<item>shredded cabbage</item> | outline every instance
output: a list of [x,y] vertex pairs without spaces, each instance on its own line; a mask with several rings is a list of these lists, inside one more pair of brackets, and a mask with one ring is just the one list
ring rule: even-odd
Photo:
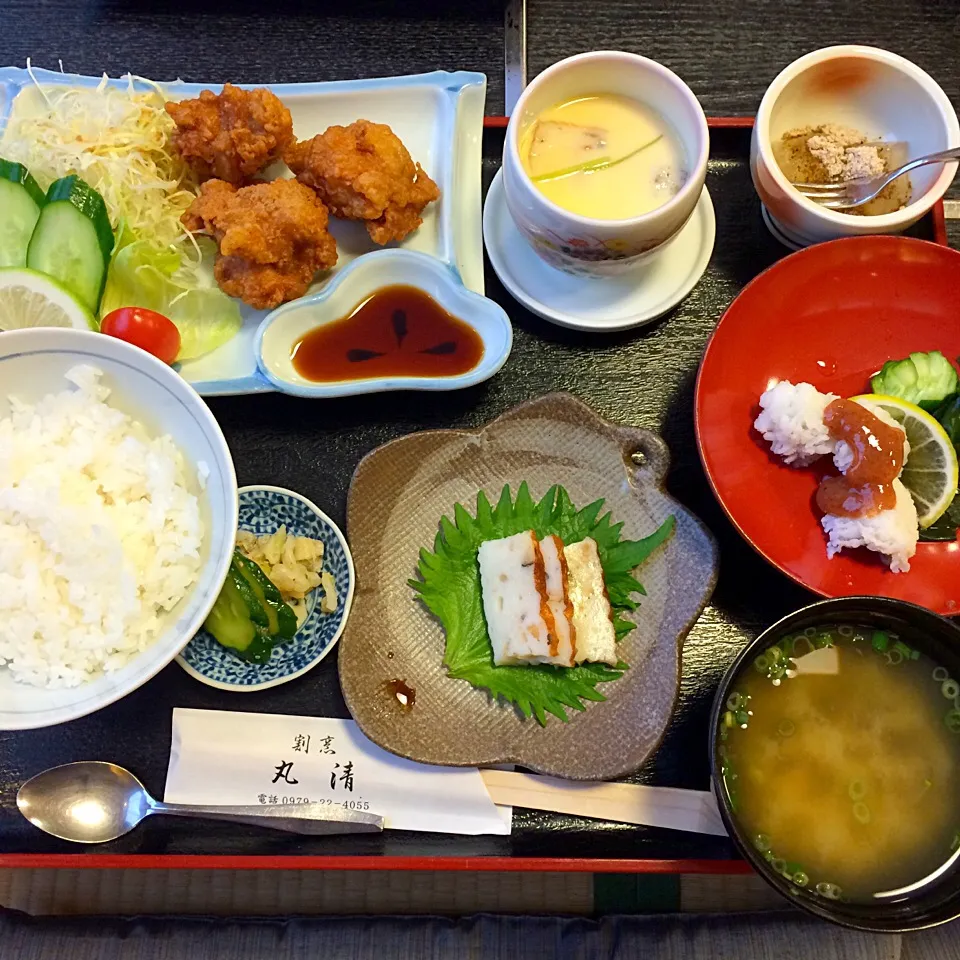
[[35,87],[44,104],[39,111],[14,112],[3,137],[3,153],[7,159],[23,163],[45,191],[57,179],[75,173],[102,195],[115,231],[122,221],[138,237],[164,246],[190,237],[179,218],[195,197],[197,187],[186,164],[169,146],[169,136],[176,126],[163,107],[167,99],[160,87],[152,83],[150,91],[138,90],[131,75],[123,88],[109,85],[106,74],[95,89],[53,85]]
[[195,358],[220,346],[241,328],[239,306],[213,283],[210,252],[182,225],[180,218],[196,196],[197,185],[189,168],[169,143],[175,124],[163,108],[168,99],[159,85],[128,74],[124,87],[110,85],[106,74],[95,88],[40,84],[34,77],[40,108],[12,114],[1,143],[4,158],[24,164],[45,191],[58,178],[75,173],[103,196],[117,241],[100,310],[101,318],[118,306],[143,306],[165,314],[179,327],[183,345],[178,360]]

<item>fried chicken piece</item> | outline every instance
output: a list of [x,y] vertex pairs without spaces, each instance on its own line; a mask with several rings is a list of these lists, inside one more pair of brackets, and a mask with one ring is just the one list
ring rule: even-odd
[[441,195],[438,186],[411,157],[404,145],[388,125],[359,120],[348,126],[332,126],[309,141],[295,142],[284,151],[284,160],[300,181],[315,190],[334,216],[355,220],[363,220],[372,239],[381,246],[392,240],[402,240],[422,223],[422,210]]
[[328,211],[314,192],[293,179],[281,179],[240,188],[215,178],[204,183],[198,196],[180,219],[189,230],[209,232],[217,240],[219,252],[215,264],[215,277],[222,290],[256,308],[269,309],[306,293],[316,273],[334,265],[337,260],[336,242],[328,230]]
[[226,83],[219,96],[206,89],[197,99],[166,103],[165,108],[178,127],[171,137],[174,146],[201,181],[215,178],[238,185],[255,175],[270,163],[279,159],[284,149],[293,142],[293,126],[290,112],[273,92],[262,88],[247,90]]

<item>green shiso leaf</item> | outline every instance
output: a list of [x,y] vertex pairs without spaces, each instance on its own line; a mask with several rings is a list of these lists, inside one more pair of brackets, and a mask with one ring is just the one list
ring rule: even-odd
[[590,537],[596,541],[613,610],[618,641],[635,627],[623,614],[639,607],[634,595],[646,593],[632,573],[653,551],[671,537],[676,523],[672,515],[653,533],[640,541],[621,540],[622,523],[614,523],[609,512],[602,515],[603,499],[577,510],[563,486],[552,486],[538,503],[533,500],[526,482],[521,484],[514,499],[507,485],[494,506],[483,491],[478,492],[475,517],[462,504],[455,505],[452,519],[443,516],[432,550],[421,549],[418,568],[420,578],[409,582],[427,608],[442,622],[446,636],[444,662],[450,676],[487,690],[493,698],[511,702],[526,717],[534,717],[543,726],[549,714],[567,722],[567,709],[584,711],[584,700],[601,701],[606,699],[596,686],[620,678],[628,665],[585,664],[571,669],[545,665],[523,666],[494,666],[483,612],[477,552],[482,541],[507,537],[533,528],[539,539],[554,533],[568,544]]

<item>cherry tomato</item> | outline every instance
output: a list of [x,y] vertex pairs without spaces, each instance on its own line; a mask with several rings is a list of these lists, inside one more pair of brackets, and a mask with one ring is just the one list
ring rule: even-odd
[[180,333],[172,321],[161,314],[145,308],[135,307],[123,307],[110,312],[102,321],[100,327],[102,333],[130,343],[152,354],[165,363],[172,364],[179,353],[181,345]]

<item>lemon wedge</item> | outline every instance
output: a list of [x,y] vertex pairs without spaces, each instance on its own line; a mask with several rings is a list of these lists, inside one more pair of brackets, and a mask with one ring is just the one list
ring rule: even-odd
[[900,478],[913,497],[917,510],[920,529],[927,528],[943,515],[955,497],[958,486],[958,462],[956,449],[941,425],[933,416],[914,404],[896,397],[877,394],[867,394],[850,398],[856,401],[866,400],[881,408],[903,427],[910,445],[910,453]]
[[0,272],[0,331],[5,331],[49,326],[66,328],[99,330],[97,322],[87,309],[66,289],[50,277],[27,268],[2,268]]

